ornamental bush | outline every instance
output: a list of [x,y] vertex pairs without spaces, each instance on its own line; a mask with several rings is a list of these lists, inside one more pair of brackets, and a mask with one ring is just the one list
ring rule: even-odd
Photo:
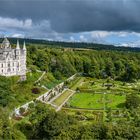
[[130,108],[130,109],[139,107],[140,103],[140,97],[136,94],[130,94],[126,96],[126,104],[125,102],[126,108]]
[[38,88],[33,88],[32,91],[32,93],[37,94],[41,93],[40,92],[40,89]]

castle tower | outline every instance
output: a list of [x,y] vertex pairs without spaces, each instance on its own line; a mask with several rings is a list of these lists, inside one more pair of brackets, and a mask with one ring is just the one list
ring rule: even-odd
[[25,52],[26,50],[26,45],[24,40],[23,49]]
[[24,40],[23,47],[23,53],[26,60],[26,53],[27,53],[25,41]]
[[17,43],[15,51],[17,52],[15,52],[16,54],[16,58],[19,59],[20,59],[20,48],[19,41],[17,39]]
[[21,50],[21,54],[20,63],[23,64],[22,67],[22,73],[20,79],[22,81],[26,80],[26,47],[25,40],[23,44],[23,49]]

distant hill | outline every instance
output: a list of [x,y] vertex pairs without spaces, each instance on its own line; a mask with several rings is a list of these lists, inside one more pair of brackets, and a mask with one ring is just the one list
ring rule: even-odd
[[[139,52],[140,52],[140,48],[125,47],[119,46],[119,47],[112,45],[98,44],[94,43],[90,43],[76,42],[63,42],[55,41],[51,41],[40,39],[30,39],[24,38],[26,39],[20,38],[18,38],[21,44],[22,43],[24,42],[22,41],[26,41],[26,44],[37,44],[45,46],[54,47],[52,48],[56,47],[69,48],[84,48],[88,49],[101,50],[109,50],[124,51]],[[17,38],[7,38],[9,39],[11,43],[16,44]],[[3,38],[0,38],[0,42],[2,42]]]

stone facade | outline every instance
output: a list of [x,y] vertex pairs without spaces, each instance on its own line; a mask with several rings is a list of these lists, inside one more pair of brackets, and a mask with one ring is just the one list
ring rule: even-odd
[[26,46],[24,41],[24,43],[22,48],[20,48],[19,41],[17,41],[17,43],[16,48],[12,48],[10,43],[8,39],[6,38],[5,37],[0,47],[0,75],[5,76],[10,76],[19,75],[22,81],[26,80]]

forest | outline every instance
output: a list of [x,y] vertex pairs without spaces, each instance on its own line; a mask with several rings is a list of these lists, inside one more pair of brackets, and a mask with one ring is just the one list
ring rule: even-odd
[[[50,140],[55,139],[65,139],[76,140],[83,139],[81,140],[92,139],[140,139],[140,112],[139,108],[140,102],[139,96],[132,94],[126,97],[126,106],[125,110],[129,115],[128,119],[123,120],[121,119],[116,120],[115,122],[110,119],[103,121],[85,124],[81,123],[76,115],[72,115],[68,114],[64,111],[55,112],[51,107],[39,102],[36,102],[36,106],[32,105],[30,107],[30,114],[23,120],[18,121],[9,119],[9,115],[11,111],[14,107],[16,100],[21,99],[24,95],[21,94],[20,88],[24,91],[24,88],[30,88],[32,81],[30,80],[22,83],[18,83],[18,87],[19,93],[14,90],[17,89],[17,77],[10,78],[0,77],[0,120],[0,139],[46,139]],[[118,50],[113,46],[111,47],[102,45],[98,49],[98,45],[92,48],[89,44],[79,44],[75,43],[71,44],[67,43],[49,42],[43,44],[42,42],[34,43],[34,39],[31,43],[27,42],[27,68],[33,72],[37,70],[45,71],[50,74],[57,80],[62,80],[76,73],[82,73],[83,76],[99,79],[106,79],[111,78],[111,79],[127,83],[135,82],[140,79],[140,56],[139,49],[124,48],[124,50],[119,48]],[[78,46],[79,49],[75,49],[74,46]],[[110,114],[108,110],[108,119]],[[77,115],[80,115],[80,112],[77,112]],[[140,91],[136,91],[138,95]],[[12,107],[10,106],[12,101]]]
[[140,66],[139,68],[140,63],[139,61],[140,57],[140,53],[136,52],[127,52],[109,51],[101,50],[103,51],[91,50],[82,50],[58,48],[57,49],[51,48],[39,47],[35,47],[31,45],[30,47],[29,45],[28,56],[28,65],[32,70],[36,67],[42,70],[51,72],[56,78],[57,79],[61,79],[61,77],[67,77],[77,72],[79,72],[92,77],[101,78],[105,78],[110,77],[117,80],[128,81],[132,81],[136,80],[140,78]]

